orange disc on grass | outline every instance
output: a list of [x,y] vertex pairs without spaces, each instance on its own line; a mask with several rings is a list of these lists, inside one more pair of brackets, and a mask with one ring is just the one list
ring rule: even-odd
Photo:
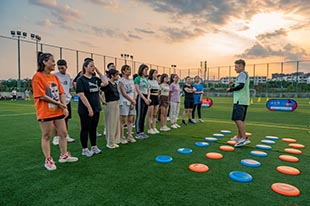
[[252,136],[252,133],[247,132],[245,133],[246,137],[248,137]]
[[297,141],[295,139],[289,138],[282,138],[283,143],[284,142],[294,143]]
[[223,155],[219,153],[213,152],[209,152],[211,153],[207,153],[206,156],[207,158],[212,159],[222,159],[223,157]]
[[278,166],[276,169],[277,171],[284,174],[293,175],[299,175],[300,173],[301,172],[297,169],[293,167],[287,166]]
[[231,146],[225,145],[223,145],[219,147],[220,150],[227,151],[234,151],[235,148]]
[[288,153],[296,154],[300,154],[303,152],[301,150],[290,148],[285,148],[284,151]]
[[299,196],[300,194],[300,193],[299,189],[294,186],[288,184],[282,183],[274,183],[273,185],[272,183],[271,189],[275,192],[285,196]]
[[207,172],[209,169],[207,165],[199,163],[196,163],[189,165],[189,169],[194,172]]
[[290,147],[300,149],[305,148],[305,146],[301,144],[294,143],[290,143],[289,145]]
[[233,140],[229,140],[228,139],[227,144],[231,145],[235,145],[237,142]]
[[297,162],[300,160],[296,157],[291,155],[280,155],[279,158],[281,160],[289,162]]

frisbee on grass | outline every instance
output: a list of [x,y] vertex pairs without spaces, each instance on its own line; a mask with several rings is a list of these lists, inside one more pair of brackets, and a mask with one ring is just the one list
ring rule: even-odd
[[203,172],[207,172],[209,169],[207,165],[199,163],[195,163],[190,165],[189,164],[189,169],[194,172],[201,172],[199,173]]
[[301,144],[294,143],[290,143],[289,145],[290,147],[300,149],[305,148],[305,146]]
[[285,147],[284,152],[295,154],[302,154],[302,151],[298,149],[290,148],[286,148]]
[[275,183],[271,185],[271,189],[275,192],[282,195],[287,196],[299,196],[300,194],[300,192],[298,188],[292,185],[283,183]]
[[230,134],[233,133],[229,130],[221,130],[220,133],[225,134]]
[[276,136],[265,136],[266,139],[271,140],[278,140],[280,138]]
[[173,161],[173,158],[170,156],[164,155],[159,155],[161,156],[157,156],[155,159],[156,162],[161,163],[168,163]]
[[297,162],[300,160],[296,157],[291,155],[280,155],[279,158],[281,160],[289,162]]
[[254,151],[252,151],[249,153],[253,156],[262,157],[266,157],[269,155],[265,152],[259,151],[252,150]]
[[251,175],[245,172],[239,171],[233,171],[229,173],[229,177],[234,180],[240,182],[251,182],[253,178],[252,177]]
[[216,142],[217,140],[217,138],[211,137],[205,137],[205,140],[208,142]]
[[257,145],[256,146],[257,149],[267,150],[271,150],[272,148],[272,147],[268,145],[259,144]]
[[276,169],[277,171],[284,174],[293,175],[299,175],[300,173],[300,171],[296,168],[288,166],[278,166]]
[[275,141],[271,140],[261,140],[261,143],[269,145],[274,145],[275,143]]
[[253,168],[257,168],[261,166],[261,163],[255,160],[251,159],[244,159],[240,161],[241,164],[245,166]]
[[205,147],[209,146],[209,143],[205,142],[197,142],[196,141],[195,146],[201,147]]
[[225,151],[233,151],[236,149],[234,147],[226,145],[223,145],[219,147],[220,150]]
[[192,149],[188,148],[181,148],[177,149],[177,152],[181,154],[191,154],[192,153]]
[[224,136],[224,134],[216,133],[215,134],[214,132],[213,137],[218,138],[223,138]]
[[245,135],[246,133],[246,137],[248,137],[252,136],[252,133],[246,132]]
[[289,138],[282,138],[283,143],[284,142],[294,143],[297,141],[295,139]]
[[216,159],[216,160],[224,158],[223,157],[223,155],[219,153],[214,152],[210,152],[205,155],[205,156],[210,159]]
[[233,140],[229,140],[228,139],[227,144],[231,145],[235,145],[237,142]]

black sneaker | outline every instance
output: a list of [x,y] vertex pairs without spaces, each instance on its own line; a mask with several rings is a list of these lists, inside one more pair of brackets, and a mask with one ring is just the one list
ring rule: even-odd
[[193,120],[189,119],[188,122],[190,124],[195,124],[195,122]]
[[186,120],[182,120],[182,125],[186,126],[187,125],[185,121]]

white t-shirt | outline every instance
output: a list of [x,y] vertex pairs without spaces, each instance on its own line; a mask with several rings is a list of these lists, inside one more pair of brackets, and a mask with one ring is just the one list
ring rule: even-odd
[[64,90],[66,99],[66,104],[69,104],[70,100],[71,102],[72,95],[70,94],[70,90],[73,86],[72,84],[72,80],[69,74],[66,73],[65,75],[61,74],[63,73],[57,72],[54,74],[58,77],[61,84]]
[[[126,79],[122,77],[123,78],[119,78],[118,83],[119,85],[119,82],[122,82],[123,84],[127,95],[131,97],[130,98],[134,99],[135,98],[134,96],[135,88],[134,81],[131,79]],[[121,90],[120,92],[119,90],[120,98],[120,105],[122,105],[126,104],[127,105],[131,105],[131,102],[126,98],[122,95]],[[120,87],[118,87],[119,89],[120,90]]]

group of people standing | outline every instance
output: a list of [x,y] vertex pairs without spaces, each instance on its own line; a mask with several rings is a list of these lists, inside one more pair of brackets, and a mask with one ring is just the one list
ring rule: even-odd
[[[149,136],[145,133],[145,124],[146,122],[148,134],[155,134],[171,130],[171,128],[177,129],[182,126],[177,124],[180,108],[180,91],[179,78],[177,74],[171,74],[170,79],[167,73],[160,74],[154,69],[149,70],[148,66],[144,64],[140,65],[138,70],[138,74],[133,75],[134,79],[129,78],[132,74],[130,65],[123,65],[120,72],[115,69],[114,63],[109,63],[104,75],[95,65],[93,58],[86,58],[83,63],[82,69],[72,83],[70,76],[66,73],[67,67],[67,62],[62,59],[57,61],[58,71],[56,74],[52,73],[55,69],[56,64],[52,54],[39,52],[38,55],[38,69],[32,80],[32,84],[37,116],[41,128],[42,134],[41,146],[45,157],[45,167],[49,170],[55,170],[56,166],[50,153],[50,137],[53,131],[57,138],[53,140],[53,144],[59,144],[60,150],[59,163],[79,161],[77,157],[73,157],[67,150],[67,143],[75,140],[68,135],[68,121],[71,117],[71,106],[70,102],[72,97],[70,93],[71,84],[73,85],[79,98],[78,107],[78,113],[80,120],[80,139],[82,147],[82,155],[88,157],[101,153],[101,149],[97,146],[97,128],[99,121],[102,102],[105,106],[105,110],[104,114],[105,118],[106,142],[106,147],[111,149],[118,148],[120,144],[134,143],[138,139],[144,139]],[[203,122],[201,115],[201,108],[203,93],[203,86],[200,82],[200,78],[197,76],[193,85],[190,77],[185,77],[185,84],[183,88],[184,98],[184,111],[182,117],[182,125],[195,124],[194,115],[196,108],[198,112],[199,121]],[[160,130],[156,128],[158,116],[158,112],[160,116]],[[167,124],[167,118],[169,115],[171,123],[170,129]],[[127,137],[124,132],[124,127],[126,123],[128,131]],[[90,141],[91,146],[88,150],[88,138]],[[133,125],[135,125],[136,134],[133,133]],[[188,122],[185,121],[187,115]]]

